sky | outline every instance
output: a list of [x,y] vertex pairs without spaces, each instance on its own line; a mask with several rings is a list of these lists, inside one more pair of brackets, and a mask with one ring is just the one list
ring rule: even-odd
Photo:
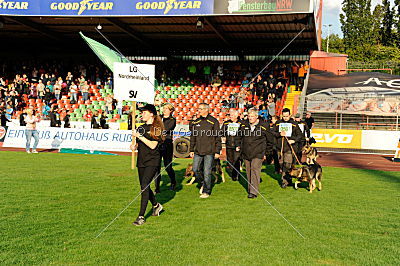
[[[323,3],[323,24],[327,25],[332,24],[330,28],[330,33],[334,33],[338,34],[342,37],[342,33],[340,28],[341,26],[339,18],[339,15],[341,11],[341,4],[343,0],[324,0]],[[328,31],[328,27],[323,26],[322,33],[323,38],[327,37]],[[383,0],[372,0],[372,6],[373,6],[372,10],[377,4],[381,4]],[[394,0],[391,0],[392,4],[394,4]]]

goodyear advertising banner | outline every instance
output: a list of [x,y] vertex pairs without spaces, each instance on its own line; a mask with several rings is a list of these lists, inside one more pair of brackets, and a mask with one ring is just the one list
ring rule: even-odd
[[355,149],[362,149],[362,130],[350,130],[328,129],[312,129],[312,135],[315,139],[317,143],[314,145],[317,147],[342,148]]
[[197,0],[191,1],[169,0],[34,0],[16,1],[0,0],[0,15],[14,15],[37,16],[156,16],[203,15],[209,15],[213,14],[214,8],[214,0]]
[[184,1],[178,0],[28,0],[16,1],[0,0],[0,15],[42,16],[148,16],[182,16],[205,15],[247,14],[290,13],[313,13],[313,0],[188,0]]

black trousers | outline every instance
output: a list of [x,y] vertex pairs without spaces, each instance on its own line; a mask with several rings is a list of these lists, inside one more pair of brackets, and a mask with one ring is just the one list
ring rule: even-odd
[[[302,150],[305,144],[306,143],[300,142],[296,145],[298,145],[297,148],[296,155],[300,163],[302,163]],[[296,159],[295,162],[296,163],[298,163]]]
[[238,152],[234,149],[232,148],[228,148],[226,149],[227,161],[228,161],[227,168],[229,169],[228,173],[233,180],[238,179],[239,175],[240,167],[240,152]]
[[278,153],[276,149],[274,149],[269,153],[267,154],[266,159],[267,164],[271,164],[272,160],[274,163],[275,172],[280,172],[280,166]]
[[[164,167],[166,167],[166,172],[167,172],[172,184],[176,185],[176,180],[175,173],[172,167],[173,151],[173,144],[172,140],[168,139],[163,143],[163,146],[161,150],[161,157],[164,163]],[[161,167],[161,163],[159,168],[156,174],[158,175],[156,179],[156,185],[155,183],[156,192],[160,192],[161,173],[160,175]]]
[[144,216],[147,206],[149,200],[153,206],[157,205],[157,202],[153,193],[150,187],[150,184],[153,179],[159,168],[158,166],[150,166],[146,167],[138,167],[139,180],[140,182],[142,194],[141,195],[141,205],[140,209],[139,216]]

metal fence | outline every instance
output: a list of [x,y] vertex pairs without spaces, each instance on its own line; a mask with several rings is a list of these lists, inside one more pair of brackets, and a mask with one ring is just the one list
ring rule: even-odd
[[306,97],[305,106],[305,110],[312,112],[315,121],[316,127],[321,128],[348,129],[371,130],[399,130],[400,102],[400,97],[381,98],[371,97],[372,98],[354,99],[345,98],[347,99],[319,99]]

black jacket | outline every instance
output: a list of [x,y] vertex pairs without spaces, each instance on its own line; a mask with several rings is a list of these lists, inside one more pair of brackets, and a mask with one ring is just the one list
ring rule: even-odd
[[64,120],[64,128],[70,128],[70,115],[68,114],[64,117],[63,122]]
[[237,143],[240,148],[242,158],[246,160],[251,160],[256,158],[261,159],[266,155],[272,152],[274,145],[274,136],[270,130],[269,124],[259,120],[259,124],[255,125],[255,128],[252,132],[249,121],[242,123],[238,133],[239,137],[238,140],[240,141]]
[[[225,143],[227,149],[235,149],[236,147],[237,142],[236,140],[238,137],[238,131],[240,128],[241,124],[242,124],[240,120],[239,119],[236,123],[231,120],[229,120],[224,122],[221,128],[223,135],[226,139]],[[236,133],[234,132],[236,129],[235,127],[231,127],[234,125],[230,125],[231,123],[238,124],[238,127]]]
[[0,117],[1,121],[1,126],[6,126],[7,122],[11,122],[5,115],[5,113],[1,113]]
[[167,141],[172,141],[173,133],[173,131],[176,126],[176,120],[175,118],[170,116],[171,117],[165,118],[163,118],[164,129],[166,134],[165,136],[166,140]]
[[288,140],[293,140],[296,142],[292,146],[295,152],[297,152],[297,144],[304,141],[304,136],[301,131],[297,123],[297,122],[292,119],[286,122],[281,119],[281,120],[277,121],[273,133],[276,136],[277,140],[277,150],[280,151],[282,150],[282,141],[283,143],[283,152],[285,153],[289,153],[292,151],[287,140],[286,142],[286,138],[281,136],[279,131],[280,127],[280,125],[284,123],[288,123],[292,124],[292,133],[290,137],[287,137]]
[[297,122],[301,131],[302,127],[303,128],[302,132],[305,138],[310,138],[310,130],[306,122],[302,120],[299,120],[301,121]]
[[91,128],[95,129],[99,129],[100,127],[99,122],[98,124],[99,118],[97,116],[93,115],[91,121]]
[[210,155],[219,154],[222,148],[221,141],[220,132],[220,128],[218,120],[210,115],[206,117],[201,117],[192,122],[191,127],[190,148],[190,152],[200,155]]
[[148,139],[152,141],[157,141],[158,143],[157,147],[154,150],[149,147],[143,142],[137,138],[138,148],[137,167],[141,167],[154,166],[160,167],[161,163],[160,145],[163,141],[154,139],[150,136],[150,125],[146,124],[144,124],[137,128],[137,131],[143,133],[143,136]]
[[61,124],[60,120],[57,119],[57,115],[56,112],[51,112],[49,113],[50,123],[50,127],[60,127],[61,125]]
[[22,113],[19,118],[20,127],[21,126],[26,126],[26,122],[25,121],[26,114],[24,113]]

